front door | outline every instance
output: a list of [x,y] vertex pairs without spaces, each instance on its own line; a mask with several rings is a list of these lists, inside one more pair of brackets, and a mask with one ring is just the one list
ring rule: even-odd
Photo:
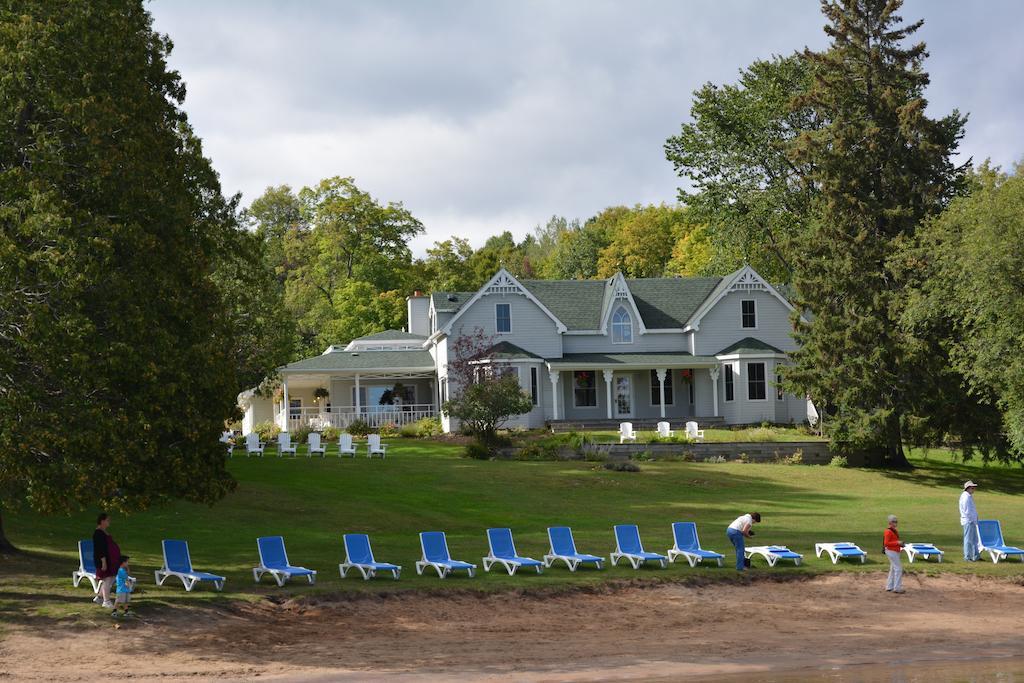
[[615,375],[614,380],[613,394],[614,414],[615,418],[628,418],[633,416],[633,401],[632,378],[630,375]]

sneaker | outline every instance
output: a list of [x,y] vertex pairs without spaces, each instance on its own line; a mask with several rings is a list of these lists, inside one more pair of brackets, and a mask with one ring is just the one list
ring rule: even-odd
[[903,589],[894,589],[890,592],[897,594],[901,594],[905,593],[905,590]]
[[128,609],[124,611],[123,616],[128,617],[130,617],[135,616],[135,612],[130,609]]
[[107,609],[114,609],[114,603],[110,601],[106,601],[102,603],[102,608]]
[[102,604],[103,602],[102,596],[98,594],[94,596],[93,601],[96,604]]
[[111,616],[115,619],[118,619],[119,617],[119,612],[115,609],[111,612]]
[[891,592],[894,590],[891,588],[885,588],[886,592]]

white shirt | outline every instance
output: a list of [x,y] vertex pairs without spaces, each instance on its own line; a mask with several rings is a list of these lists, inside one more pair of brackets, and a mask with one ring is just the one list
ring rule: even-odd
[[960,496],[959,503],[960,521],[961,525],[978,522],[978,515],[973,498],[973,495],[965,490]]
[[750,514],[746,514],[739,517],[730,524],[728,528],[737,530],[742,532],[747,527],[753,525],[753,519]]

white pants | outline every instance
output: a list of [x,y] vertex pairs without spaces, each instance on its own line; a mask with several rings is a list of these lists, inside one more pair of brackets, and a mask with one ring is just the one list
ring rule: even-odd
[[889,560],[890,564],[886,587],[886,590],[892,591],[897,590],[902,590],[902,579],[903,571],[900,552],[886,549],[885,553]]

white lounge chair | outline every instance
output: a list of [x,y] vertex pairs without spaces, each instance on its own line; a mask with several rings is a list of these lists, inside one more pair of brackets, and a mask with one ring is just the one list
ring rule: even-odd
[[980,541],[980,553],[988,552],[993,563],[996,563],[1011,556],[1017,556],[1024,563],[1024,549],[1007,545],[1004,541],[999,520],[982,520],[977,523]]
[[351,434],[343,433],[339,435],[339,440],[338,453],[340,458],[346,455],[350,455],[354,458],[356,454],[356,449],[353,443],[353,438]]
[[862,564],[866,562],[867,552],[852,542],[832,542],[830,543],[815,543],[815,549],[816,557],[820,558],[823,552],[827,554],[833,564],[837,564],[840,559],[859,558]]
[[576,548],[571,528],[562,526],[548,528],[548,532],[550,547],[550,553],[545,555],[543,559],[545,566],[550,568],[555,561],[563,561],[572,573],[582,564],[594,564],[600,570],[605,559],[594,555],[579,553]]
[[367,437],[367,456],[372,458],[374,455],[378,455],[382,458],[385,458],[387,445],[381,443],[381,438],[379,434],[369,434]]
[[674,437],[675,431],[670,429],[670,422],[662,421],[657,423],[657,433],[660,438],[665,438]]
[[305,576],[310,584],[315,584],[317,571],[302,567],[290,565],[287,555],[283,537],[279,536],[257,537],[257,543],[260,565],[252,569],[255,582],[259,584],[261,577],[265,574],[270,574],[276,581],[279,586],[283,586],[285,582],[293,576]]
[[399,580],[402,567],[394,564],[377,562],[373,555],[368,536],[364,534],[344,534],[343,540],[346,556],[345,562],[339,565],[339,571],[342,578],[346,577],[348,571],[352,569],[358,570],[366,581],[374,577],[378,571],[391,571],[395,580]]
[[233,432],[225,429],[218,441],[226,446],[228,456],[231,457],[233,456],[233,451],[235,446],[233,438]]
[[225,577],[204,572],[195,571],[192,566],[187,542],[182,540],[162,540],[164,563],[163,568],[154,572],[156,584],[161,587],[168,577],[176,577],[180,579],[187,592],[191,592],[196,585],[203,581],[210,581],[218,591],[223,589]]
[[776,566],[777,562],[781,560],[792,560],[796,566],[800,566],[803,556],[790,550],[784,546],[770,545],[772,546],[754,546],[745,548],[745,556],[748,560],[754,555],[760,555],[765,559],[770,567]]
[[433,531],[420,533],[422,559],[416,562],[416,570],[418,575],[422,575],[423,571],[428,568],[432,568],[437,571],[439,578],[444,579],[453,571],[466,570],[470,579],[475,575],[476,565],[462,561],[452,559],[447,546],[446,537],[444,532]]
[[689,439],[704,439],[704,430],[698,429],[698,423],[694,421],[689,421],[685,423],[686,435]]
[[637,437],[631,422],[620,423],[619,431],[620,439],[620,444],[628,440],[635,442]]
[[325,457],[325,447],[322,445],[320,433],[312,432],[308,436],[308,442],[307,457],[310,457],[315,454]]
[[281,432],[278,436],[278,456],[280,457],[289,452],[294,457],[297,453],[297,446],[292,444],[289,432]]
[[941,563],[943,558],[944,552],[931,543],[906,543],[903,548],[906,553],[908,558],[908,562],[912,563],[919,557],[925,559],[934,558]]
[[246,453],[247,457],[251,455],[257,455],[261,457],[264,455],[265,444],[259,440],[259,435],[255,432],[251,432],[246,435]]
[[[78,541],[78,546],[80,563],[79,569],[73,572],[73,586],[77,588],[83,579],[89,580],[94,593],[99,593],[100,581],[96,575],[96,570],[94,558],[94,547],[92,539]],[[134,586],[137,578],[129,576],[128,580],[129,586]]]
[[720,568],[723,563],[723,555],[715,552],[706,550],[701,547],[697,532],[696,524],[692,522],[674,522],[672,526],[674,546],[666,552],[670,562],[674,562],[679,557],[686,559],[691,567],[701,563],[704,559],[715,560]]
[[489,572],[491,567],[495,564],[500,564],[505,568],[509,575],[514,575],[519,567],[534,567],[538,574],[543,573],[544,563],[532,558],[518,555],[515,548],[511,530],[507,528],[489,528],[487,532],[488,542],[490,551],[488,556],[482,558],[484,569]]
[[610,554],[611,565],[616,566],[619,559],[627,559],[635,570],[648,561],[658,562],[661,568],[667,567],[668,558],[661,554],[645,551],[642,545],[637,526],[632,524],[626,525],[617,525],[613,527],[616,544],[616,550]]

